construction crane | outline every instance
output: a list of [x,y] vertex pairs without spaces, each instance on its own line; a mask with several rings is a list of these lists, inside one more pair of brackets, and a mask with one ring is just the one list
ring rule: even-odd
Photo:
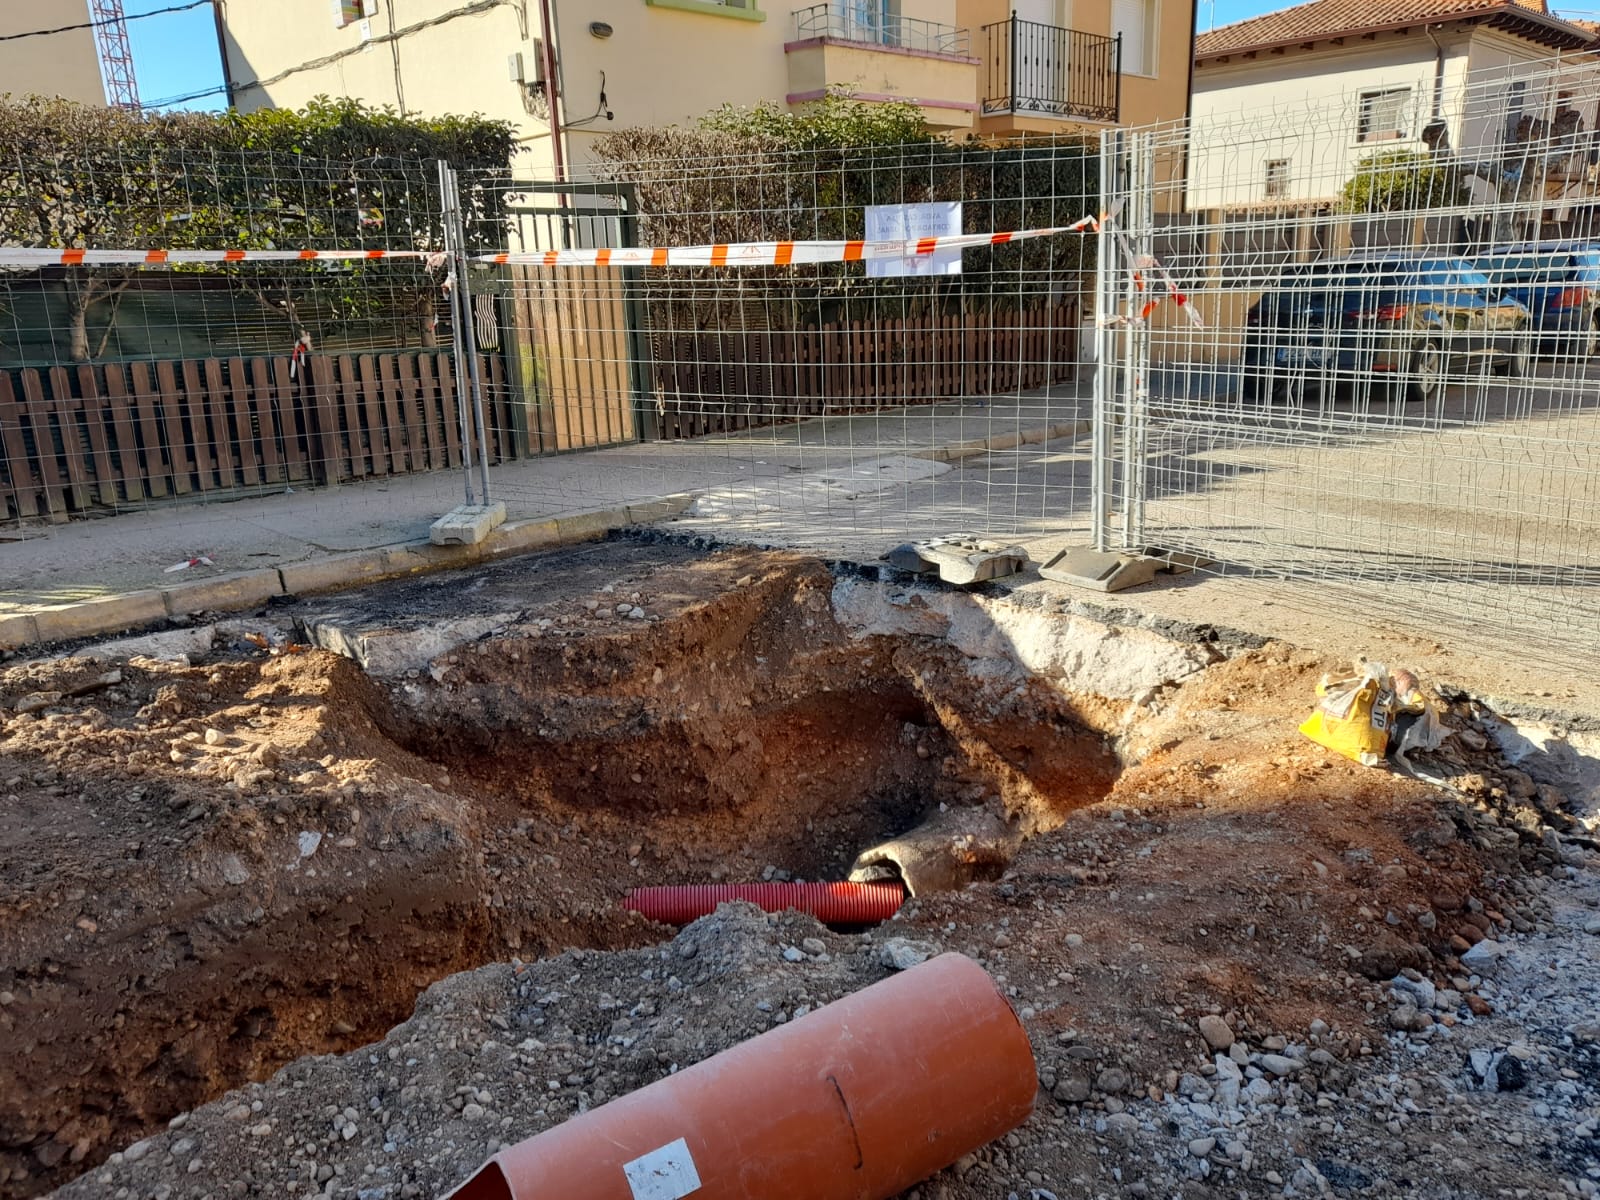
[[108,104],[113,107],[139,112],[141,108],[122,0],[90,0],[90,7]]

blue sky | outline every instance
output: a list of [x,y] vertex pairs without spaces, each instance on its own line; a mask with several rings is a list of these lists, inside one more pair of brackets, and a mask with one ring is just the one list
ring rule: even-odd
[[[146,104],[221,87],[223,78],[212,6],[208,3],[188,11],[150,16],[144,19],[130,19],[127,24],[141,100]],[[129,18],[158,9],[174,7],[187,0],[124,0],[124,11]],[[218,93],[172,107],[207,109],[225,108],[225,98]]]
[[[207,3],[185,12],[167,13],[127,22],[141,97],[146,104],[220,88],[222,75],[211,4]],[[1282,0],[1200,0],[1200,29],[1209,28],[1289,6]],[[176,5],[186,0],[125,0],[125,11],[129,17]],[[218,93],[173,106],[197,109],[223,108],[226,100]]]

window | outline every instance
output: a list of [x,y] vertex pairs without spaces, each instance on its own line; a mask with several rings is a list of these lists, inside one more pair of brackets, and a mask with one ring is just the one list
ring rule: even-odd
[[1409,116],[1407,111],[1411,95],[1411,88],[1401,88],[1361,93],[1358,130],[1358,142],[1396,140],[1409,136]]
[[834,0],[834,25],[843,29],[841,36],[848,40],[894,45],[899,44],[899,0]]
[[1121,66],[1123,74],[1152,75],[1156,74],[1156,33],[1158,25],[1159,0],[1112,0],[1112,35],[1121,37]]
[[332,0],[332,13],[334,24],[341,28],[357,21],[375,16],[377,12],[377,0]]
[[766,22],[767,14],[759,7],[759,0],[643,0],[647,6],[712,16],[733,18],[754,22]]
[[1267,160],[1265,171],[1265,196],[1270,199],[1288,196],[1290,175],[1290,160],[1286,159]]

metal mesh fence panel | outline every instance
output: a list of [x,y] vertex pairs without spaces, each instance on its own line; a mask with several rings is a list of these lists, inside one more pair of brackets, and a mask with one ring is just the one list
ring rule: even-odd
[[1420,88],[1374,87],[1326,100],[1240,114],[1198,105],[1192,124],[1134,131],[1112,140],[1108,172],[1122,208],[1123,253],[1114,287],[1159,260],[1203,325],[1168,303],[1119,341],[1130,361],[1119,417],[1131,425],[1113,453],[1113,528],[1125,543],[1204,556],[1212,573],[1280,581],[1276,601],[1366,614],[1373,624],[1423,631],[1441,640],[1519,648],[1526,656],[1570,662],[1598,654],[1600,466],[1600,231],[1596,227],[1600,69],[1590,60],[1548,60]]
[[623,247],[711,247],[702,266],[514,263],[471,275],[476,302],[495,311],[516,402],[503,435],[529,455],[550,455],[533,470],[498,473],[494,496],[522,516],[589,507],[596,497],[695,494],[685,520],[708,532],[833,551],[877,552],[906,537],[958,530],[1013,537],[1086,520],[1094,239],[1083,232],[895,259],[807,262],[817,244],[1050,229],[1074,223],[1099,206],[1098,148],[1077,138],[998,148],[937,143],[809,150],[664,137],[621,150],[584,183],[475,176],[513,252]]

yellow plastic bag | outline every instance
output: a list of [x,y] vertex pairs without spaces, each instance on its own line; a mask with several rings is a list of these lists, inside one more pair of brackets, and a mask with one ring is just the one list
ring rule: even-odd
[[1300,731],[1312,741],[1364,765],[1375,766],[1382,762],[1387,749],[1394,702],[1393,692],[1389,690],[1388,673],[1381,664],[1366,664],[1362,677],[1333,681],[1325,677],[1317,686],[1318,704],[1312,714],[1300,727]]

